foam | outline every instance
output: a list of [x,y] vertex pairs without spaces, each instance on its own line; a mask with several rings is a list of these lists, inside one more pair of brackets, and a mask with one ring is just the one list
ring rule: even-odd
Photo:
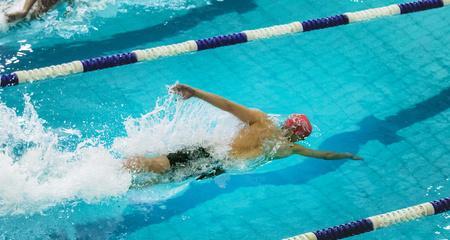
[[242,126],[240,121],[232,115],[195,98],[184,101],[177,96],[173,95],[167,95],[157,101],[153,111],[138,118],[128,118],[125,122],[126,137],[118,138],[114,140],[113,149],[127,156],[143,154],[165,154],[179,150],[185,147],[199,145],[213,147],[213,154],[218,158],[225,158],[229,149],[229,145]]
[[185,181],[185,182],[165,184],[159,184],[149,188],[134,190],[130,191],[127,195],[128,202],[135,204],[143,203],[146,204],[157,203],[174,197],[184,192],[189,188],[190,182]]
[[131,175],[122,169],[122,163],[117,159],[103,146],[97,144],[91,139],[78,143],[73,151],[67,150],[61,150],[60,144],[74,133],[79,134],[74,130],[65,130],[65,135],[58,135],[58,131],[44,127],[44,121],[40,119],[30,101],[30,97],[25,95],[25,107],[22,115],[17,115],[14,110],[0,103],[0,155],[0,215],[29,214],[41,211],[53,206],[72,200],[82,200],[86,202],[95,202],[109,197],[122,195],[127,191],[131,183]]

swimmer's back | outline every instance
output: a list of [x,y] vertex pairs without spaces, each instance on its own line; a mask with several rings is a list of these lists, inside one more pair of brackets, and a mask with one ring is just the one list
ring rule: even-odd
[[240,131],[234,140],[231,145],[231,149],[230,154],[232,158],[243,159],[253,159],[259,156],[263,155],[263,144],[269,139],[275,138],[279,131],[273,122],[266,116],[265,118],[251,125],[247,125]]

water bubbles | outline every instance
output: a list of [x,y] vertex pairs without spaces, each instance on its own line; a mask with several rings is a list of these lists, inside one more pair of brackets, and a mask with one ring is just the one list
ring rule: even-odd
[[2,73],[9,69],[11,64],[12,65],[18,63],[21,61],[20,59],[25,56],[29,53],[33,52],[33,50],[32,45],[27,42],[27,40],[20,40],[16,42],[19,44],[19,48],[17,52],[13,55],[9,57],[5,56],[0,56],[0,73]]
[[0,14],[0,32],[4,32],[8,30],[9,27],[7,21],[6,16],[2,14]]
[[113,149],[127,156],[131,156],[139,154],[165,154],[177,151],[187,147],[198,146],[209,147],[213,150],[212,154],[217,158],[225,158],[229,150],[229,145],[241,126],[240,121],[229,113],[219,110],[208,104],[196,99],[191,99],[187,101],[180,101],[177,96],[171,94],[159,99],[155,105],[154,110],[138,118],[128,118],[125,122],[125,129],[127,133],[125,137],[115,139]]
[[444,190],[445,190],[445,186],[441,185],[434,186],[432,185],[430,186],[428,186],[426,190],[425,196],[434,196],[439,197]]
[[131,182],[131,175],[123,170],[121,162],[114,158],[105,147],[97,144],[91,139],[75,144],[74,150],[61,149],[60,144],[68,137],[77,136],[79,131],[71,129],[57,130],[46,128],[44,120],[40,119],[32,104],[29,96],[24,96],[25,107],[22,115],[18,115],[14,109],[9,108],[0,102],[0,119],[2,123],[0,127],[0,215],[24,214],[42,211],[52,206],[69,201],[80,199],[87,202],[94,202],[107,197],[123,194],[127,191]]

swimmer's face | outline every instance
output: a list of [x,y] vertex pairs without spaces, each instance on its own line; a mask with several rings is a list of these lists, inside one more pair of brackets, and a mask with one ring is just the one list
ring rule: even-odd
[[292,130],[288,128],[283,127],[282,129],[283,129],[285,137],[289,140],[289,141],[294,143],[299,141],[304,140],[304,138],[293,133],[293,130]]

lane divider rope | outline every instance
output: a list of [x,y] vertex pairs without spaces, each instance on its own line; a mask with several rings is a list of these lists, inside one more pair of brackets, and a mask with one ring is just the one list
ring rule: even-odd
[[425,203],[402,209],[382,214],[359,220],[327,228],[313,232],[310,232],[299,235],[293,237],[285,238],[285,240],[332,240],[345,238],[364,233],[391,226],[392,225],[417,219],[427,216],[439,214],[445,212],[450,211],[450,197]]
[[341,14],[333,16],[303,21],[298,21],[287,24],[279,25],[252,30],[248,30],[237,33],[216,36],[198,40],[192,40],[180,43],[162,46],[141,50],[137,50],[127,53],[123,53],[99,57],[78,61],[29,70],[16,71],[8,74],[4,74],[0,76],[0,87],[12,86],[17,84],[64,76],[130,64],[142,61],[146,61],[198,51],[243,43],[256,40],[275,37],[293,33],[304,32],[343,25],[355,22],[366,21],[377,18],[421,11],[450,5],[450,0],[419,0],[419,1],[390,5],[388,6]]

